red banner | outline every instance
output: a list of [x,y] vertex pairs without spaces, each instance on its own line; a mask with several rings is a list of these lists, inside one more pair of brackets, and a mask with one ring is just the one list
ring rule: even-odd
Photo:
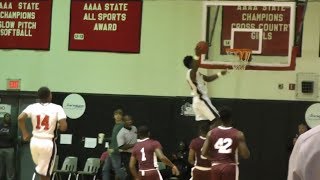
[[46,50],[50,49],[51,18],[52,6],[52,0],[1,0],[0,5],[0,49],[25,49]]
[[[221,44],[221,54],[225,54],[225,49],[230,48],[230,44],[226,42],[231,39],[231,28],[254,29],[263,29],[262,42],[262,51],[261,55],[270,56],[287,56],[288,54],[289,37],[290,23],[290,18],[293,18],[301,21],[302,18],[290,17],[290,8],[288,7],[279,7],[257,6],[232,6],[228,7],[223,7],[223,22],[221,36],[222,37]],[[259,34],[258,32],[238,32],[236,31],[234,35],[234,48],[249,48],[254,50],[258,50]],[[301,11],[302,7],[298,5],[297,12],[297,17],[302,16]],[[301,41],[299,45],[301,49]]]
[[71,0],[71,16],[69,38],[69,50],[79,50],[102,51],[114,52],[135,53],[140,53],[141,22],[142,16],[142,1],[129,1],[119,0],[115,1],[105,0]]

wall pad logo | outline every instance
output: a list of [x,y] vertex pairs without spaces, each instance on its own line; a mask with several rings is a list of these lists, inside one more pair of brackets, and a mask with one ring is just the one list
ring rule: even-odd
[[66,113],[67,116],[72,119],[76,119],[80,117],[84,114],[86,107],[85,101],[83,97],[81,95],[77,94],[69,94],[64,100],[63,104],[63,108]]
[[320,125],[320,103],[315,103],[308,107],[308,109],[306,111],[305,115],[305,119],[309,127],[310,126],[312,128],[316,126]]
[[195,114],[192,107],[192,104],[188,102],[187,102],[181,106],[181,115],[186,116],[195,116]]

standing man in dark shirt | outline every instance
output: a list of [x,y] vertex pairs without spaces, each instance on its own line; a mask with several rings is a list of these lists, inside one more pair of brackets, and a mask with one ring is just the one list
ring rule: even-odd
[[123,112],[120,108],[114,111],[114,114],[115,124],[112,131],[112,133],[111,142],[108,150],[109,156],[105,161],[102,171],[103,180],[111,180],[110,172],[112,168],[113,169],[115,173],[116,179],[123,180],[125,180],[126,176],[126,172],[122,169],[121,164],[121,158],[117,141],[117,136],[120,130],[124,127],[123,116]]
[[15,132],[12,126],[11,125],[11,115],[7,113],[4,116],[3,122],[0,125],[0,179],[2,179],[5,171],[6,176],[4,180],[14,180],[15,176],[15,158],[14,154],[15,138]]

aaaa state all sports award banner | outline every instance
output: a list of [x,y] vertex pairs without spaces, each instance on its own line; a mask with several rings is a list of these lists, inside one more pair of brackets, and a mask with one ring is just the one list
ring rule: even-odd
[[51,20],[52,6],[52,0],[0,0],[0,49],[26,49],[45,50],[49,50],[50,46]]
[[114,52],[135,53],[140,53],[141,22],[142,10],[142,1],[127,1],[119,0],[115,1],[105,0],[71,0],[71,13],[69,37],[69,50],[77,50],[100,51]]

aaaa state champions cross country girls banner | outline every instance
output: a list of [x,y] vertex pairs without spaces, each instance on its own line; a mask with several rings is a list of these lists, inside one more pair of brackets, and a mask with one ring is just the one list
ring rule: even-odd
[[[223,25],[221,35],[222,36],[220,53],[225,55],[225,49],[230,47],[224,40],[230,39],[231,35],[231,28],[263,29],[262,51],[261,55],[268,56],[284,56],[288,55],[289,31],[290,18],[294,18],[296,23],[295,30],[296,36],[301,33],[300,25],[303,23],[303,14],[305,4],[297,4],[296,9],[296,17],[290,17],[290,8],[286,7],[256,6],[235,6],[223,7],[222,22]],[[254,49],[258,48],[258,38],[257,33],[253,32],[236,32],[240,35],[235,36],[234,48],[244,47],[243,46],[245,43],[245,48]],[[296,45],[297,45],[299,49],[298,56],[301,56],[302,39],[300,38]]]
[[52,9],[52,0],[0,0],[0,49],[24,49],[45,50],[49,50],[50,48],[51,19]]
[[69,37],[69,50],[77,50],[100,51],[112,52],[135,53],[140,53],[141,22],[142,14],[142,1],[127,1],[119,0],[115,1],[105,0],[71,0],[71,13]]

